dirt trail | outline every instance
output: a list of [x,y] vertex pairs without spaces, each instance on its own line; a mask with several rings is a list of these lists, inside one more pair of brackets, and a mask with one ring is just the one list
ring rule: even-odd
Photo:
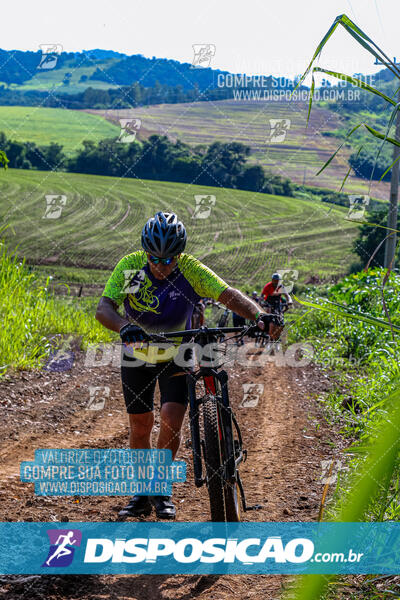
[[[68,498],[34,497],[32,484],[21,483],[19,479],[19,462],[34,459],[34,450],[40,448],[127,448],[128,426],[121,391],[118,367],[89,368],[84,366],[83,355],[79,352],[73,368],[67,372],[25,372],[6,379],[0,385],[0,409],[2,428],[0,443],[0,521],[115,521],[118,510],[127,502],[125,497],[72,497]],[[340,442],[323,419],[317,397],[329,388],[329,379],[312,366],[303,368],[279,367],[271,362],[265,367],[229,369],[231,400],[242,428],[244,447],[248,449],[248,460],[242,465],[241,472],[248,504],[261,504],[261,509],[244,513],[243,521],[313,521],[317,518],[322,488],[320,480],[321,460],[330,458]],[[276,576],[167,576],[41,576],[21,586],[17,581],[0,581],[0,588],[5,598],[88,599],[150,600],[155,598],[184,600],[194,598],[221,600],[230,597],[260,599],[278,599],[284,578]],[[187,482],[175,486],[174,495],[178,521],[206,521],[210,518],[206,488],[196,489],[192,482],[191,451],[187,442],[191,436],[187,417],[183,429],[182,444],[176,459],[187,461]],[[90,386],[108,386],[110,391],[103,411],[88,410],[89,390]],[[264,389],[256,407],[242,407],[244,382],[264,384]],[[159,426],[157,417],[155,428],[155,436]]]

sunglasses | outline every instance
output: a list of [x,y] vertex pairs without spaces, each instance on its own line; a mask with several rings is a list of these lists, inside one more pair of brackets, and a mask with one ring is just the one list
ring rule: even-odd
[[164,265],[170,265],[174,259],[176,257],[163,258],[155,257],[151,255],[149,255],[149,260],[154,264],[158,264],[160,263]]

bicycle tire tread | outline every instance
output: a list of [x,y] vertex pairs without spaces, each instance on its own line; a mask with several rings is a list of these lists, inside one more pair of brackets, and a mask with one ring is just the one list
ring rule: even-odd
[[214,522],[225,522],[225,506],[224,487],[222,479],[219,472],[222,462],[219,436],[217,410],[217,404],[214,396],[210,395],[203,401],[204,432],[205,452],[205,459],[207,479],[207,486],[209,495],[210,503],[211,520]]

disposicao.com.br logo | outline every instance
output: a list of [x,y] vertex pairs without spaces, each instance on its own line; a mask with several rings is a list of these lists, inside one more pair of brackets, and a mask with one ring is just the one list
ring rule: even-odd
[[173,524],[162,522],[94,522],[46,523],[0,522],[0,538],[2,542],[0,557],[0,574],[14,574],[51,572],[77,574],[161,574],[190,573],[273,574],[330,573],[334,574],[379,573],[400,573],[400,523],[353,523],[251,522],[239,523],[177,522]]
[[[220,562],[231,563],[238,561],[245,564],[263,563],[270,559],[278,563],[302,563],[310,560],[314,553],[314,544],[311,540],[304,538],[296,538],[291,540],[284,545],[280,536],[271,536],[264,541],[260,538],[235,539],[219,538],[212,538],[202,541],[197,538],[184,538],[177,541],[170,538],[136,538],[111,540],[103,538],[92,538],[87,540],[84,563],[104,563],[110,560],[114,563],[138,563],[142,562],[153,563],[168,557],[179,563],[216,563]],[[249,548],[253,548],[252,552],[248,554]]]

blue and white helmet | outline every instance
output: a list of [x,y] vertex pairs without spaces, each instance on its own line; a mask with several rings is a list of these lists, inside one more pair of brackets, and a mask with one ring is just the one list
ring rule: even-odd
[[187,237],[185,228],[182,222],[179,221],[175,213],[162,212],[158,211],[155,216],[149,219],[143,228],[141,239],[142,246],[146,252],[160,258],[167,258],[175,256],[181,253],[185,249]]

